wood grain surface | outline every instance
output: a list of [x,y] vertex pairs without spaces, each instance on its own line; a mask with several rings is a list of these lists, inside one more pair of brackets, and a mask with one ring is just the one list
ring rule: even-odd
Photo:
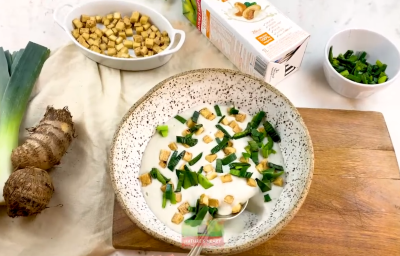
[[[369,255],[373,256],[388,255],[400,255],[400,179],[398,165],[391,140],[382,113],[356,111],[317,109],[299,109],[311,135],[315,152],[315,165],[314,176],[310,191],[305,202],[293,220],[277,235],[263,244],[250,250],[236,255],[253,255],[257,256],[282,255]],[[115,248],[175,252],[188,252],[174,246],[161,242],[145,233],[132,223],[117,202],[114,203],[113,244]]]

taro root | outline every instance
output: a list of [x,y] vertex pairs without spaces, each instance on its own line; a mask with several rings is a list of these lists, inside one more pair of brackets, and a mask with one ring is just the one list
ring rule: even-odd
[[54,190],[50,175],[44,170],[33,167],[27,167],[27,168],[18,170],[12,173],[5,184],[3,191],[3,195],[6,203],[8,216],[13,218],[19,216],[30,216],[38,214],[45,209],[51,198]]
[[52,107],[48,107],[43,118],[37,126],[29,129],[30,135],[26,141],[20,146],[13,150],[11,157],[12,164],[15,169],[25,168],[30,166],[39,168],[45,170],[47,170],[60,163],[61,159],[66,152],[74,136],[74,124],[72,120],[72,117],[67,107],[60,109],[55,109]]

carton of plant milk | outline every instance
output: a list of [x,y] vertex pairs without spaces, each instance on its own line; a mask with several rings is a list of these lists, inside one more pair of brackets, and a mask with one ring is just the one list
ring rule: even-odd
[[270,84],[275,85],[298,70],[301,64],[308,42],[310,35],[298,26],[278,10],[266,0],[253,0],[254,2],[243,2],[240,0],[182,0],[183,9],[183,13],[190,21],[194,25],[241,71],[263,79]]

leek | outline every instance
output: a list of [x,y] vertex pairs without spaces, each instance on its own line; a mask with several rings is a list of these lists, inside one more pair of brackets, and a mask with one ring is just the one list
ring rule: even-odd
[[[18,146],[19,129],[24,115],[26,111],[28,102],[33,88],[45,62],[50,54],[50,50],[40,45],[29,42],[24,50],[17,51],[12,59],[10,52],[0,49],[0,80],[0,108],[0,189],[1,193],[0,198],[0,204],[4,203],[4,199],[2,193],[4,185],[12,171],[11,156],[12,150]],[[15,62],[13,66],[13,58]],[[5,72],[9,73],[7,76]]]

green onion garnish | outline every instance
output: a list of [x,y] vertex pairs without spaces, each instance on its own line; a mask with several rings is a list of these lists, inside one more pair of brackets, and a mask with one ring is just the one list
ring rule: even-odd
[[215,169],[217,173],[223,173],[222,162],[222,160],[221,159],[217,159],[216,162],[216,169]]
[[229,113],[230,115],[234,115],[239,114],[239,110],[234,108],[235,107],[233,107],[229,109]]
[[252,152],[251,154],[251,158],[253,162],[254,162],[257,166],[259,162],[258,153],[258,152]]
[[168,126],[166,125],[160,125],[156,127],[156,130],[159,131],[168,131]]
[[252,156],[248,153],[243,152],[242,155],[245,160],[247,160]]
[[256,181],[258,186],[262,192],[266,192],[270,190],[271,190],[271,183],[268,181],[262,181],[257,178],[256,177]]
[[253,152],[258,152],[258,144],[254,141],[249,141],[248,144],[250,147],[250,151]]
[[270,202],[272,200],[269,195],[270,194],[265,194],[264,197],[264,202]]
[[263,118],[265,117],[266,113],[263,111],[261,111],[257,113],[252,119],[249,124],[250,128],[256,129],[260,124]]
[[198,120],[200,113],[198,111],[194,111],[194,112],[191,119],[192,119],[193,122],[196,123],[198,122]]
[[173,192],[172,191],[170,202],[171,200],[171,204],[176,204],[177,203],[176,198],[176,194]]
[[188,162],[190,166],[192,166],[198,162],[201,158],[203,153],[201,153],[198,155],[190,161]]
[[203,167],[202,165],[197,173],[200,174],[203,172]]
[[156,179],[164,185],[171,180],[167,178],[163,175],[161,173],[157,168],[152,168],[151,172],[150,170],[150,175],[154,178]]
[[262,172],[263,176],[262,181],[264,181],[268,180],[272,181],[279,177],[280,176],[285,172],[283,171],[275,171],[274,167],[269,169]]
[[279,135],[275,129],[273,127],[267,120],[263,125],[264,125],[264,128],[267,133],[272,139],[275,142],[281,142],[281,139]]
[[183,157],[186,152],[185,151],[184,149],[178,156],[178,151],[174,151],[171,157],[167,166],[168,169],[172,171],[175,169],[179,162]]
[[185,175],[185,173],[183,172],[179,172],[178,176],[178,180],[177,187],[175,191],[176,192],[180,192],[184,181]]
[[182,117],[178,115],[177,114],[174,118],[176,119],[183,124],[187,123],[186,122],[186,119],[185,119]]
[[180,136],[176,136],[176,139],[178,143],[185,144],[191,147],[195,146],[198,142],[198,139],[195,139],[190,136],[186,136],[184,137]]
[[208,211],[208,206],[204,206],[206,205],[202,206],[201,208],[196,215],[196,216],[194,220],[197,220],[202,221],[204,218]]
[[211,153],[214,154],[215,154],[221,150],[222,148],[226,146],[229,140],[229,138],[225,137],[224,137],[222,141],[219,143],[218,144],[218,145],[211,149]]
[[208,211],[210,214],[210,216],[211,214],[214,218],[216,214],[217,214],[218,210],[218,208],[213,207],[209,207]]
[[284,170],[283,166],[279,165],[269,162],[268,161],[268,166],[271,168],[273,168],[277,170],[281,170],[284,171]]
[[217,116],[221,116],[221,114],[222,116],[221,111],[218,105],[215,105],[214,108],[216,112]]
[[236,154],[234,153],[232,154],[231,154],[222,159],[222,165],[227,165],[232,162],[236,160],[237,158]]
[[190,182],[191,186],[197,186],[199,184],[198,179],[198,174],[196,172],[192,172],[186,164],[184,167],[185,171],[185,175],[186,177],[187,175]]
[[223,116],[219,119],[218,124],[222,122],[222,121],[225,117],[225,115]]
[[166,192],[163,193],[162,204],[162,208],[165,208],[166,206],[167,199],[166,196]]
[[218,129],[223,132],[226,137],[231,138],[231,136],[221,125],[217,124],[216,127]]
[[201,174],[197,174],[198,176],[198,181],[201,186],[205,189],[211,188],[213,185],[214,184],[210,182],[205,176]]
[[188,209],[189,212],[196,212],[196,207],[189,206]]
[[248,130],[244,130],[244,131],[236,133],[231,137],[236,140],[239,139],[246,137],[249,133],[249,132]]
[[197,132],[202,126],[203,128],[203,124],[199,124],[195,125],[193,127],[189,128],[189,132],[192,133]]

